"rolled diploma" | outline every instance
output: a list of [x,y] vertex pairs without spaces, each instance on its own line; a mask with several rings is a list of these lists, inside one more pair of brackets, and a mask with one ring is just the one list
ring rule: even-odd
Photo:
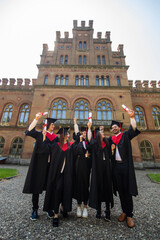
[[93,113],[89,112],[89,120],[92,124],[92,114]]
[[44,129],[46,132],[47,128],[47,118],[45,121]]
[[129,110],[123,103],[122,106],[125,111],[129,111]]

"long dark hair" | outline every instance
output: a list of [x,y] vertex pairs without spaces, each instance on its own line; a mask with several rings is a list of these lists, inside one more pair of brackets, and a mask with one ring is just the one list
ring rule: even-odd
[[101,140],[101,133],[98,131],[96,135],[96,139],[98,147],[98,149],[102,149],[102,141],[103,141],[107,144],[105,145],[109,145],[109,143],[107,139],[108,138],[103,138],[103,140]]
[[[64,144],[64,139],[63,134],[60,134],[60,147],[62,148]],[[68,139],[67,142],[68,147],[70,147],[70,144]],[[64,136],[68,134],[66,133],[65,133]]]

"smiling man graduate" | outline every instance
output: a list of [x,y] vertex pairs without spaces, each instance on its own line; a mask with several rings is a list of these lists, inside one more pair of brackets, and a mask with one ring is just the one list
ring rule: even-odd
[[[47,146],[43,144],[43,136],[42,131],[37,131],[35,128],[38,121],[43,115],[43,113],[37,113],[35,118],[31,124],[30,125],[27,131],[25,132],[26,136],[29,136],[35,139],[36,139],[36,141],[28,171],[25,182],[24,186],[23,193],[32,194],[32,199],[33,209],[32,214],[30,218],[32,220],[37,220],[38,216],[38,210],[39,194],[41,194],[46,188],[48,173],[48,172],[50,165],[50,151],[44,146]],[[47,126],[46,139],[47,143],[52,144],[59,141],[58,136],[52,132],[55,126],[54,124],[56,120],[57,119],[47,118]],[[48,217],[52,218],[53,217],[53,213],[49,208],[48,213]]]
[[139,134],[140,134],[140,132],[136,127],[136,122],[134,112],[134,111],[130,109],[126,112],[128,113],[130,117],[131,123],[129,130],[122,133],[121,132],[122,127],[122,123],[116,121],[112,121],[111,126],[112,131],[114,134],[114,136],[110,137],[109,140],[111,144],[113,159],[113,181],[114,191],[115,195],[117,190],[118,191],[120,199],[122,211],[122,214],[117,219],[121,222],[126,220],[127,222],[128,227],[134,227],[133,214],[133,203],[132,196],[134,196],[138,195],[136,180],[133,162],[132,155],[132,153],[131,140]]

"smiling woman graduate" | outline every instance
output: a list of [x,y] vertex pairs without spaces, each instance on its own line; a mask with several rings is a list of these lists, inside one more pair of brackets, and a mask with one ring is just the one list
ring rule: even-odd
[[59,207],[62,202],[63,210],[63,216],[67,216],[67,212],[70,212],[72,209],[72,196],[73,188],[72,190],[73,174],[73,157],[76,145],[72,142],[69,142],[69,136],[68,129],[70,128],[60,128],[57,134],[60,134],[60,142],[51,146],[52,157],[51,162],[48,179],[46,192],[43,210],[47,211],[50,209],[54,210],[53,227],[58,227],[59,223],[58,212],[59,214]]

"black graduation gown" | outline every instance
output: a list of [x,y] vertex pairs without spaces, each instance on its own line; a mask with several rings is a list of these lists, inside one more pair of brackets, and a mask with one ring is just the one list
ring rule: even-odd
[[76,151],[77,155],[74,161],[74,189],[73,198],[74,198],[79,202],[86,202],[88,201],[89,193],[89,181],[90,177],[91,161],[91,156],[89,157],[85,157],[85,155],[87,151],[90,153],[89,145],[87,142],[86,146],[86,150],[85,147],[84,149],[83,142],[80,142],[77,146],[77,147]]
[[[124,132],[120,141],[118,145],[117,144],[120,155],[122,160],[123,161],[127,164],[128,170],[128,184],[129,194],[133,196],[139,195],[138,194],[136,179],[135,174],[133,161],[132,157],[132,153],[131,140],[135,137],[140,134],[140,132],[136,127],[135,132],[132,127],[131,125],[129,129],[129,130]],[[114,177],[114,173],[113,175],[113,183],[114,193],[116,196],[117,188],[116,180]],[[115,162],[115,149],[112,161],[113,170],[114,170]],[[113,140],[112,142],[112,137],[110,137],[109,140],[110,144],[114,144]]]
[[[48,173],[49,165],[48,160],[50,152],[49,153],[49,148],[47,148],[43,141],[43,135],[41,131],[36,131],[34,127],[31,131],[28,131],[28,130],[25,132],[26,136],[30,136],[37,140],[36,141],[35,146],[33,151],[31,160],[26,178],[23,190],[23,193],[34,194],[38,194],[42,193],[42,191],[46,189],[46,185]],[[58,137],[56,137],[52,142],[52,143],[56,141],[58,141]],[[46,141],[49,142],[51,142],[47,137],[46,136]]]
[[[54,198],[57,181],[59,180],[60,174],[63,174],[63,190],[61,202],[63,203],[64,211],[65,212],[69,212],[73,209],[72,208],[73,183],[73,157],[75,149],[76,144],[72,144],[66,151],[64,151],[57,145],[59,144],[56,144],[52,145],[52,157],[49,172],[47,184],[46,192],[43,210],[47,211],[50,209],[55,209],[55,205]],[[61,173],[61,171],[64,161],[64,159],[66,159],[63,173]]]
[[[111,153],[110,146],[108,143],[103,149],[99,149],[96,140],[92,139],[91,141],[92,149],[92,163],[91,182],[90,189],[89,202],[89,206],[93,208],[98,210],[99,204],[99,202],[107,202],[111,204],[111,207],[113,207],[113,199],[112,180],[111,159]],[[105,160],[102,159],[105,157]]]

